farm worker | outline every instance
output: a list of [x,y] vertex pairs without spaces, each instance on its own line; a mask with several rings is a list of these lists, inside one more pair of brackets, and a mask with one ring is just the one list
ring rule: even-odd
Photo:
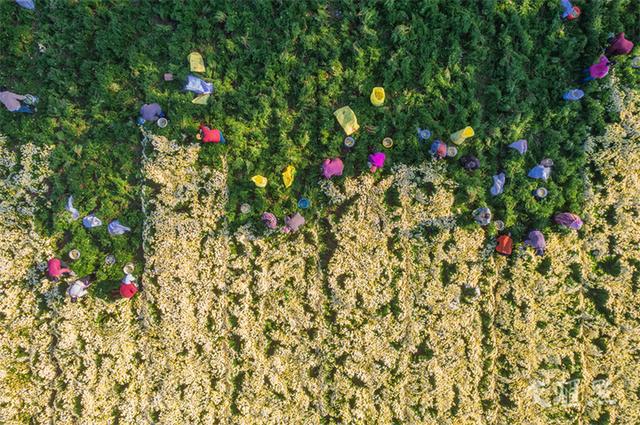
[[370,167],[370,171],[373,173],[378,169],[383,168],[386,157],[385,153],[379,152],[375,152],[377,153],[370,154],[368,157],[368,166]]
[[47,273],[51,280],[55,282],[61,277],[65,274],[69,274],[73,273],[71,269],[69,269],[67,265],[57,258],[53,258],[48,260],[47,269]]
[[447,156],[447,145],[445,144],[440,140],[435,140],[431,146],[430,152],[433,155],[438,159],[441,159]]
[[528,174],[528,177],[536,179],[541,179],[545,181],[550,177],[551,169],[550,167],[547,167],[543,165],[537,165],[530,170]]
[[543,235],[539,230],[534,230],[529,233],[528,238],[525,242],[525,244],[534,248],[537,255],[541,256],[544,255],[544,251],[546,247],[546,243]]
[[467,126],[467,127],[454,133],[450,136],[451,141],[455,144],[459,144],[463,142],[468,138],[474,136],[474,129],[471,127]]
[[479,208],[473,211],[472,215],[473,215],[475,221],[482,226],[485,226],[489,224],[491,220],[492,216],[491,212],[488,208],[484,207],[483,208]]
[[566,212],[555,215],[554,220],[557,224],[561,225],[574,230],[578,230],[582,227],[583,223],[578,215],[571,213]]
[[202,123],[199,127],[199,134],[202,139],[203,143],[225,143],[225,140],[221,131],[217,129],[211,129]]
[[299,213],[295,213],[293,216],[285,218],[285,225],[282,229],[282,232],[286,233],[295,232],[305,223],[305,219]]
[[34,0],[16,0],[16,3],[20,6],[27,9],[32,10],[36,9],[35,8],[35,5]]
[[108,233],[111,235],[121,235],[127,232],[130,232],[131,230],[130,228],[123,225],[118,221],[120,220],[114,220],[108,224]]
[[624,32],[618,34],[610,40],[610,46],[606,49],[605,54],[608,57],[619,55],[626,55],[630,53],[633,49],[634,43],[626,39]]
[[262,215],[261,220],[268,229],[272,229],[272,230],[277,228],[277,219],[274,214],[273,214],[269,212],[264,212]]
[[79,217],[79,212],[73,205],[73,196],[69,196],[65,209],[72,214],[72,219],[76,221]]
[[497,238],[497,242],[496,251],[501,254],[506,255],[510,255],[512,252],[512,246],[513,242],[511,237],[507,235],[502,235]]
[[588,75],[584,78],[583,82],[587,82],[591,81],[595,79],[599,79],[603,78],[608,74],[610,67],[611,63],[606,56],[602,55],[597,63],[593,64],[587,69],[583,72]]
[[353,111],[349,106],[345,106],[335,111],[334,115],[339,123],[341,125],[347,136],[351,135],[359,129],[359,125],[357,121],[357,117]]
[[80,298],[87,294],[87,289],[90,285],[89,278],[84,276],[82,279],[77,280],[67,289],[67,293],[70,297],[72,302],[76,302]]
[[160,105],[156,103],[150,104],[145,104],[141,107],[140,111],[140,115],[144,121],[156,121],[160,118],[165,116]]
[[497,175],[493,176],[493,185],[490,190],[490,193],[494,196],[501,194],[504,190],[505,179],[506,177],[504,173],[500,173]]
[[82,221],[84,227],[90,229],[88,228],[92,228],[97,227],[102,225],[102,221],[99,218],[92,214],[88,214],[90,215],[85,216]]
[[0,91],[0,102],[2,102],[8,111],[12,112],[25,113],[34,113],[33,109],[28,105],[22,105],[21,101],[27,99],[27,96],[18,94],[8,91]]
[[480,163],[478,159],[474,156],[470,155],[465,155],[467,156],[463,156],[460,160],[461,165],[467,170],[469,171],[473,171],[479,168],[480,167]]
[[197,77],[192,75],[188,75],[187,79],[187,83],[183,90],[190,91],[199,95],[211,94],[213,91],[213,83],[209,83]]
[[294,166],[290,165],[288,165],[285,169],[282,174],[283,182],[285,186],[285,188],[289,188],[292,184],[293,183],[296,170]]
[[188,56],[190,67],[191,72],[195,72],[204,73],[206,69],[205,68],[204,62],[203,58],[201,54],[197,52],[191,52]]
[[120,295],[124,298],[130,299],[138,292],[138,288],[136,284],[135,279],[131,274],[126,274],[122,281],[121,280],[119,291]]
[[564,10],[562,15],[562,19],[571,20],[573,20],[577,18],[581,13],[581,12],[580,8],[576,6],[574,7],[569,0],[561,0],[561,6],[562,6]]
[[321,167],[322,176],[326,179],[329,179],[335,176],[342,176],[344,167],[343,163],[340,158],[335,158],[331,159],[325,159],[322,164]]
[[528,147],[528,143],[526,139],[521,139],[510,144],[509,147],[516,150],[522,155],[527,152]]

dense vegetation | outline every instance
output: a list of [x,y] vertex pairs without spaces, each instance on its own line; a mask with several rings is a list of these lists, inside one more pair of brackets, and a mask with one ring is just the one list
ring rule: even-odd
[[[601,132],[606,119],[600,82],[589,84],[585,100],[567,105],[560,99],[564,90],[573,86],[580,71],[596,59],[609,33],[624,30],[631,36],[638,34],[638,10],[629,1],[589,2],[580,20],[563,24],[555,1],[533,1],[520,5],[486,0],[465,5],[459,1],[427,2],[416,8],[412,1],[391,1],[357,6],[350,2],[252,2],[242,9],[234,2],[107,2],[103,1],[45,2],[34,13],[17,7],[11,1],[0,4],[3,20],[0,42],[7,48],[0,58],[0,74],[3,84],[18,92],[32,92],[42,98],[37,115],[20,117],[4,112],[0,117],[0,128],[13,139],[55,145],[51,191],[54,211],[42,210],[41,221],[49,231],[60,235],[60,244],[82,249],[82,273],[96,269],[99,253],[118,252],[118,260],[128,261],[138,252],[142,218],[139,201],[140,135],[134,120],[142,102],[159,102],[169,114],[170,126],[159,133],[193,144],[198,122],[204,121],[223,130],[229,146],[209,146],[201,156],[202,164],[219,164],[221,155],[228,157],[232,177],[229,219],[234,224],[256,219],[264,209],[281,216],[294,210],[298,196],[311,197],[316,213],[327,214],[317,188],[318,166],[323,158],[340,155],[343,135],[331,112],[343,105],[352,106],[363,128],[356,134],[357,148],[346,156],[346,173],[354,176],[366,170],[366,152],[379,148],[384,135],[396,140],[389,163],[418,162],[428,157],[428,145],[418,143],[416,128],[431,128],[435,138],[447,139],[450,133],[471,124],[477,135],[463,145],[460,154],[477,154],[483,168],[471,175],[452,161],[448,170],[459,185],[456,197],[460,215],[470,221],[470,210],[488,204],[518,238],[530,227],[547,227],[552,212],[563,210],[579,211],[584,160],[580,145],[588,132]],[[188,71],[186,55],[194,49],[205,56],[208,77],[214,82],[215,94],[207,106],[191,105],[191,95],[180,90]],[[93,211],[106,221],[117,218],[135,230],[127,237],[111,238],[103,228],[88,232],[77,222],[69,223],[62,206],[70,193],[83,214]],[[538,203],[530,194],[539,184],[526,177],[526,171],[546,156],[556,161],[548,199]],[[488,193],[492,175],[506,170],[508,182],[504,195],[494,199]],[[372,86],[385,86],[388,99],[382,108],[371,107],[368,98]],[[291,162],[298,170],[296,181],[289,190],[281,184],[280,172]],[[530,151],[523,158],[504,146],[519,138],[529,139]],[[254,174],[266,175],[272,183],[264,190],[256,190],[249,179]],[[246,201],[254,207],[251,216],[240,216],[237,206]],[[176,82],[162,81],[163,72],[174,72]],[[375,127],[369,134],[363,126]]]
[[[0,86],[41,97],[34,117],[0,111],[0,294],[0,422],[178,423],[182,422],[365,423],[639,423],[640,372],[636,354],[640,267],[638,263],[638,96],[624,88],[638,88],[640,73],[622,57],[608,78],[582,86],[587,95],[579,102],[565,103],[561,93],[578,85],[579,73],[599,56],[609,34],[621,31],[638,43],[640,34],[640,9],[636,0],[576,1],[584,13],[576,22],[562,22],[557,0],[307,1],[172,1],[36,0],[36,12],[21,9],[12,1],[0,1]],[[519,242],[533,226],[544,230],[550,247],[544,258],[519,249],[509,259],[493,254],[495,229],[475,226],[469,212],[486,204]],[[80,274],[96,273],[89,297],[74,305],[64,296],[65,282],[49,283],[35,266],[52,254],[64,257],[76,247],[83,255],[72,267]],[[433,138],[443,139],[469,124],[477,134],[460,146],[460,155],[475,154],[483,166],[473,174],[463,170],[457,161],[432,162],[428,149]],[[267,209],[280,217],[294,211],[300,195],[313,201],[302,233],[283,235],[245,227]],[[191,50],[202,52],[215,91],[207,106],[191,104],[192,94],[182,91]],[[136,120],[141,103],[160,102],[171,123],[144,142]],[[114,301],[110,294],[130,260],[146,288],[132,300]],[[343,133],[332,112],[349,104],[361,124],[354,151],[342,152]],[[542,158],[554,159],[548,199],[535,201],[530,192],[540,184],[525,175]],[[367,152],[380,149],[385,135],[395,140],[384,170],[371,177],[366,167]],[[579,212],[586,221],[581,232],[560,231],[549,219],[559,210]],[[345,161],[345,178],[318,184],[322,159],[340,155]],[[194,136],[201,120],[223,131],[227,145],[200,145]],[[94,211],[104,226],[87,231],[63,209],[70,194],[82,216]],[[505,193],[494,198],[489,195],[492,174],[507,173]],[[122,236],[109,236],[105,224],[116,218],[134,230]],[[373,86],[386,88],[385,106],[375,109],[368,100]],[[290,163],[298,170],[293,186],[285,190],[280,173]],[[529,152],[522,157],[506,146],[520,137],[529,140]],[[416,128],[429,128],[434,135],[427,145],[417,141]],[[257,173],[269,177],[267,189],[256,189],[250,178]],[[117,268],[103,265],[107,254],[116,254]],[[238,210],[245,201],[253,207],[248,215]],[[162,81],[165,71],[176,75],[173,82]]]

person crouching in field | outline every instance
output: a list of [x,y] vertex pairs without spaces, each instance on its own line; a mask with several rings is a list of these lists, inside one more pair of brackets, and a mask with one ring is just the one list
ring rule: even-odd
[[65,275],[69,275],[73,273],[71,269],[63,262],[57,258],[53,258],[48,260],[47,269],[47,274],[52,282],[56,282]]
[[202,122],[199,127],[199,132],[197,138],[202,140],[202,142],[207,143],[225,143],[226,141],[221,131],[217,129],[212,129],[207,126]]
[[35,103],[37,99],[35,96],[27,95],[21,95],[8,91],[4,87],[0,89],[0,100],[6,108],[8,110],[11,112],[24,113],[28,113],[30,114],[34,112],[34,109],[26,103]]
[[626,33],[622,32],[613,37],[609,41],[610,43],[609,47],[605,51],[605,55],[608,57],[619,55],[625,55],[630,54],[634,47],[634,43],[624,37]]
[[585,83],[596,79],[600,79],[605,77],[608,73],[611,65],[615,64],[609,60],[606,56],[602,55],[597,63],[593,64],[582,72],[587,75],[582,81]]
[[525,246],[529,246],[533,248],[537,256],[543,256],[546,248],[546,242],[544,236],[541,232],[537,230],[533,230],[528,234],[528,238],[525,241]]
[[571,4],[570,0],[561,0],[561,5],[564,10],[562,14],[562,19],[568,21],[574,20],[580,16],[581,12],[580,8]]
[[379,169],[383,168],[385,162],[386,156],[384,153],[380,152],[375,152],[377,153],[370,154],[368,157],[368,166],[371,173],[374,173]]
[[120,284],[119,293],[122,298],[131,299],[138,291],[138,287],[135,281],[135,277],[130,274],[126,274],[122,280]]
[[305,221],[304,217],[297,213],[293,214],[295,215],[289,217],[285,217],[285,226],[280,230],[284,233],[294,233],[298,231],[300,227],[304,225]]
[[152,103],[150,104],[145,104],[141,107],[140,111],[139,124],[142,124],[147,121],[154,122],[160,118],[165,117],[165,115],[160,105],[156,103]]
[[72,302],[77,302],[78,299],[84,297],[88,293],[87,289],[90,285],[89,277],[87,275],[71,284],[67,290],[67,296],[68,294]]

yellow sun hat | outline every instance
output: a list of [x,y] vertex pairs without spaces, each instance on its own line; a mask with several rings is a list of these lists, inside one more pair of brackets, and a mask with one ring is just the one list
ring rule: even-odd
[[251,179],[256,185],[257,187],[262,188],[266,187],[268,180],[266,177],[260,175],[256,175],[251,178]]
[[371,103],[375,106],[382,106],[385,100],[385,92],[383,87],[374,87],[371,93],[370,98]]

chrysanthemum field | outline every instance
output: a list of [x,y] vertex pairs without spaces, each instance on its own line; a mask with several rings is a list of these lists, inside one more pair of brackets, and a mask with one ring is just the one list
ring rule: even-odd
[[[37,0],[34,12],[7,0],[0,2],[0,87],[41,97],[32,116],[0,110],[0,424],[639,424],[640,412],[640,70],[632,66],[633,55],[618,57],[606,78],[581,85],[580,72],[600,57],[610,34],[624,31],[629,39],[640,44],[640,6],[635,0],[575,0],[583,12],[575,21],[562,21],[559,0],[306,1]],[[89,294],[73,304],[65,294],[69,282],[46,279],[46,261],[54,255],[68,262],[79,276],[91,275]],[[187,54],[201,52],[214,92],[206,105],[197,105],[183,88],[189,69]],[[458,146],[458,158],[437,160],[429,153],[430,144],[470,125],[476,134]],[[348,104],[360,123],[352,151],[343,149],[344,132],[332,112]],[[307,221],[295,234],[266,229],[259,217],[268,210],[283,224],[283,217],[299,211]],[[541,184],[526,173],[545,157],[554,161],[546,199],[536,200],[531,193]],[[114,296],[126,264],[133,263],[142,289],[131,301]],[[141,104],[159,102],[170,125],[135,124]],[[226,144],[204,144],[195,137],[201,121],[223,131]],[[71,194],[81,217],[94,212],[105,223],[88,230],[64,208]],[[318,171],[323,159],[340,157],[345,164],[343,176],[324,180]],[[579,231],[564,229],[552,221],[555,212],[577,212],[585,223]],[[543,257],[522,244],[531,229],[541,229],[548,245]],[[471,211],[487,206],[506,229],[475,224]],[[508,233],[515,239],[512,256],[496,254],[496,237]],[[368,152],[386,153],[385,167],[372,174],[367,167]],[[503,194],[491,196],[492,176],[503,170],[507,177]],[[386,89],[384,106],[374,107],[368,97],[375,85]],[[465,171],[457,159],[470,154],[480,159],[480,170]],[[132,229],[123,235],[109,235],[106,224],[115,218]],[[561,95],[572,87],[585,90],[581,101],[565,102]],[[297,169],[292,187],[284,187],[281,174],[289,164]],[[529,150],[522,156],[507,146],[518,139],[528,139]],[[426,144],[417,137],[417,128],[430,128],[433,137]],[[255,174],[267,177],[268,185],[260,189],[250,180]],[[311,201],[308,210],[296,206],[301,196]],[[72,248],[82,252],[78,261],[68,260]],[[383,148],[382,138],[393,137],[394,147]]]

